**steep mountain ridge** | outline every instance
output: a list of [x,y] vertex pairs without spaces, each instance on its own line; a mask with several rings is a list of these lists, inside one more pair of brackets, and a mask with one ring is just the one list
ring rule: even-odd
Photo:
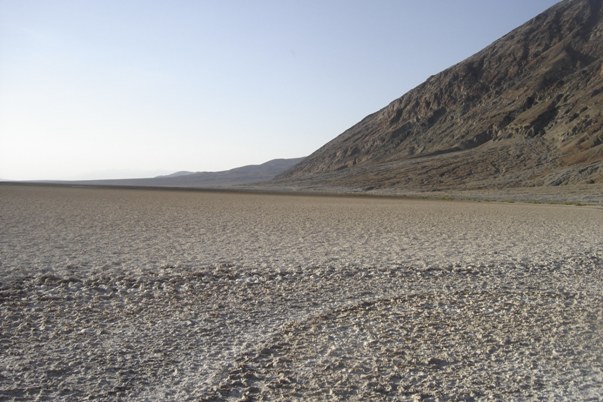
[[603,182],[603,32],[601,0],[566,0],[554,6],[467,59],[432,77],[379,111],[368,116],[276,179],[278,183],[306,187],[336,186],[355,189],[404,188],[430,190],[458,188],[463,189],[538,186]]

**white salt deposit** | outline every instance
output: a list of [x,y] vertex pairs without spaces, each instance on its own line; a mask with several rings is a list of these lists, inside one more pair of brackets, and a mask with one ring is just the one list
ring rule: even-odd
[[118,190],[4,185],[0,189],[0,400],[36,399],[79,400],[87,398],[141,400],[265,399],[276,400],[556,399],[576,400],[601,398],[603,386],[603,210],[595,207],[480,203],[332,197],[310,197],[166,191]]

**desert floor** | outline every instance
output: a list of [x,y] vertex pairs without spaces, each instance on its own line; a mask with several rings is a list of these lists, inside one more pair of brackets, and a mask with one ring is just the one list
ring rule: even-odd
[[120,400],[527,400],[599,400],[603,395],[603,209],[595,207],[301,196],[1,185],[0,196],[0,400]]

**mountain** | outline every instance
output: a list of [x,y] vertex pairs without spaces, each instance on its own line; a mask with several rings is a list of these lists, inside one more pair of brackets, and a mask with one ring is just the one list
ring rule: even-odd
[[275,159],[259,165],[249,165],[225,171],[211,172],[193,172],[181,171],[168,175],[151,178],[118,179],[114,180],[93,180],[70,182],[71,183],[91,185],[132,186],[167,187],[221,188],[243,185],[249,185],[270,180],[293,166],[303,160],[303,158],[293,158],[291,159]]
[[559,3],[511,32],[476,54],[432,77],[382,109],[368,116],[316,151],[300,163],[276,178],[275,185],[303,188],[337,188],[351,190],[400,189],[426,191],[457,189],[466,190],[575,184],[603,183],[603,32],[601,0],[567,0]]
[[154,178],[159,178],[176,177],[188,175],[198,173],[200,172],[183,171],[179,171],[170,174],[157,176]]

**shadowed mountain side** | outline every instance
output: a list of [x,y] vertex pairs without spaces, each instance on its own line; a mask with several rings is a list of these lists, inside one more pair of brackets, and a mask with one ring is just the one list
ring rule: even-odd
[[337,187],[350,190],[411,189],[422,191],[454,189],[477,189],[603,183],[603,43],[602,4],[601,0],[566,0],[556,5],[462,62],[434,76],[379,111],[368,116],[276,179],[275,184],[303,188]]
[[275,159],[259,165],[249,165],[225,171],[211,172],[187,172],[181,171],[170,175],[160,176],[153,178],[144,178],[109,180],[94,180],[70,182],[70,183],[96,185],[109,185],[167,187],[221,188],[241,185],[248,185],[273,179],[277,175],[285,171],[301,161],[304,158],[293,158],[291,159]]

